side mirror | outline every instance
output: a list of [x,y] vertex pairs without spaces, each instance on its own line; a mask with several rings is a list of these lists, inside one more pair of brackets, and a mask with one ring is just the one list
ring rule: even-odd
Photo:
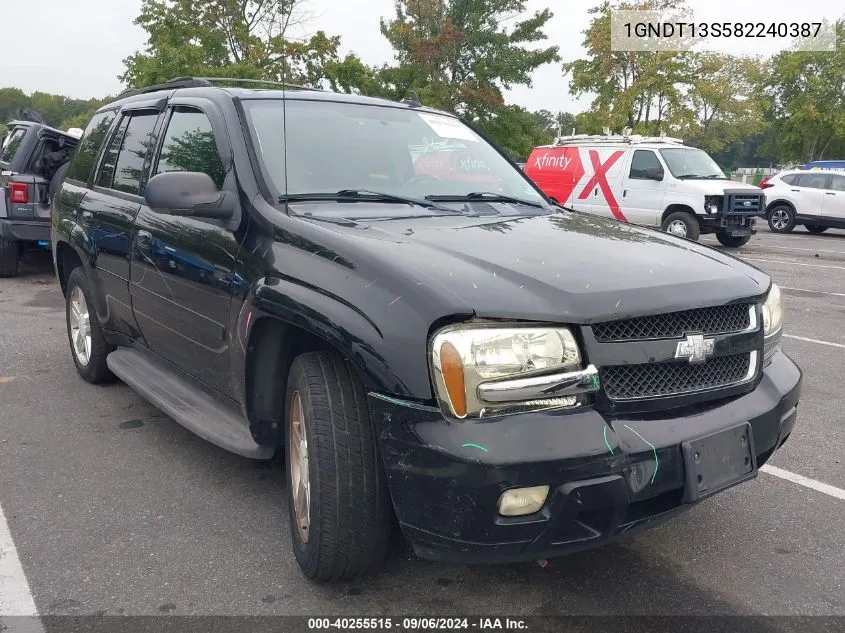
[[662,181],[664,177],[664,173],[663,169],[656,167],[651,167],[646,170],[646,178],[657,181]]
[[146,186],[145,195],[146,204],[155,212],[172,215],[225,220],[231,218],[235,211],[237,202],[234,194],[220,190],[209,175],[201,172],[182,172],[177,171],[160,173],[150,179]]

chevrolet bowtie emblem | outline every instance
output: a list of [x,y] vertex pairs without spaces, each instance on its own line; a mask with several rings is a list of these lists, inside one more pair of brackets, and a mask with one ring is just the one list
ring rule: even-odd
[[679,342],[676,347],[675,358],[680,359],[688,359],[690,363],[700,363],[705,361],[707,357],[713,353],[715,344],[714,339],[705,339],[703,335],[699,334],[687,335],[685,340]]

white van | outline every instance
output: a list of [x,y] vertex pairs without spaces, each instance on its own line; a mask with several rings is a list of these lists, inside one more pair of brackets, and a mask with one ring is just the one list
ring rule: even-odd
[[529,157],[525,170],[528,176],[549,196],[566,207],[650,227],[658,227],[672,234],[696,241],[700,234],[715,233],[720,243],[729,247],[743,246],[756,231],[756,217],[765,217],[765,195],[759,187],[730,181],[710,156],[702,150],[684,145],[680,139],[631,135],[611,136],[576,135],[556,139],[555,144],[536,147]]

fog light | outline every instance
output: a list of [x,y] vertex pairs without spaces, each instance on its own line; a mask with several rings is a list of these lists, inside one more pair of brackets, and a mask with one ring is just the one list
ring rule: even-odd
[[532,514],[540,510],[545,502],[550,489],[548,485],[525,488],[518,488],[505,491],[500,498],[498,504],[499,514],[503,516],[520,516]]

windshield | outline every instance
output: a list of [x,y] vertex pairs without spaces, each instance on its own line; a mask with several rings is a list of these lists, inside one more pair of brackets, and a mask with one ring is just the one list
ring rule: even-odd
[[[468,127],[454,118],[401,107],[388,107],[313,100],[287,100],[285,113],[282,100],[258,100],[244,102],[268,175],[281,195],[290,199],[307,199],[344,191],[370,192],[417,200],[452,200],[481,192],[486,200],[495,201],[495,195],[507,196],[545,207],[545,201],[529,182],[492,147]],[[381,201],[390,203],[389,215],[418,215],[421,210],[386,197]],[[344,215],[354,214],[355,210],[345,205]],[[514,205],[514,214],[527,211]]]
[[672,175],[677,178],[693,178],[728,179],[713,159],[705,152],[699,149],[691,148],[673,148],[669,149],[661,149],[660,152]]

